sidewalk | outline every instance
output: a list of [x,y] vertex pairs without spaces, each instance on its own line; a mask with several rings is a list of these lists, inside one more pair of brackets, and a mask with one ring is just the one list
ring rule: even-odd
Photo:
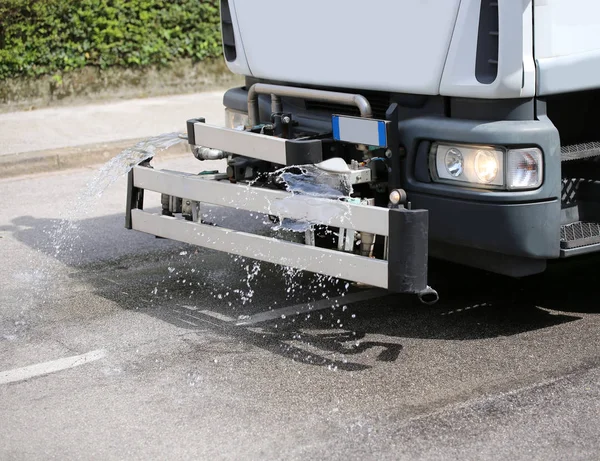
[[103,104],[54,108],[0,114],[0,177],[4,177],[88,165],[103,162],[140,139],[168,132],[186,132],[186,120],[200,116],[205,117],[208,123],[220,125],[224,124],[224,109],[222,103],[222,91],[122,101]]

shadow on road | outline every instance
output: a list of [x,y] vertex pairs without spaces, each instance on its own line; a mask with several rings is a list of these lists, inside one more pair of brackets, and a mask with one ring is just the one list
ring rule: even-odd
[[593,268],[598,266],[599,257],[551,265],[547,273],[521,280],[516,280],[443,262],[432,262],[430,282],[440,293],[441,301],[432,307],[422,305],[412,296],[391,295],[345,307],[340,303],[334,308],[274,320],[252,327],[235,326],[235,322],[239,317],[309,301],[338,296],[347,291],[345,282],[305,273],[293,273],[275,265],[261,263],[125,230],[122,214],[81,220],[72,236],[63,238],[64,250],[57,252],[54,230],[60,225],[58,221],[23,216],[1,229],[19,241],[75,269],[70,275],[72,283],[84,283],[93,287],[94,293],[116,303],[124,309],[132,309],[190,330],[210,330],[296,361],[350,371],[364,370],[374,366],[353,359],[368,350],[374,351],[375,361],[393,362],[401,356],[404,341],[408,338],[471,341],[513,335],[555,326],[580,319],[576,312],[598,312],[596,278]]

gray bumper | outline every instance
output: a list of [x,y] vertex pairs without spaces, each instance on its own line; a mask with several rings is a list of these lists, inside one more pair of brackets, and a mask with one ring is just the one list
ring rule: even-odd
[[[430,214],[430,237],[432,241],[526,258],[543,259],[558,258],[560,251],[560,142],[557,130],[549,120],[484,122],[432,117],[425,117],[401,122],[399,129],[401,143],[407,151],[403,170],[403,183],[414,207],[428,210]],[[521,192],[494,192],[432,183],[427,172],[427,155],[432,141],[495,144],[509,147],[536,146],[543,151],[545,165],[544,182],[538,190]]]

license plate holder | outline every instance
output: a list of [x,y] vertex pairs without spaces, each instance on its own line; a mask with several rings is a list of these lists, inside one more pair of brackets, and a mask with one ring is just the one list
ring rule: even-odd
[[390,122],[386,120],[381,120],[368,118],[339,115],[332,115],[332,126],[333,138],[338,141],[360,144],[384,148],[388,147],[389,131]]

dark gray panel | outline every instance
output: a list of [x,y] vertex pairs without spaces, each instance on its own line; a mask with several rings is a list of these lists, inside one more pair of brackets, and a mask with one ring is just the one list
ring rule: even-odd
[[408,192],[413,209],[427,209],[429,213],[429,234],[431,240],[518,256],[543,259],[559,257],[560,227],[560,204],[558,200],[546,202],[519,204],[506,204],[474,202]]
[[533,98],[513,99],[489,99],[449,98],[450,104],[450,114],[452,118],[469,120],[490,121],[513,120],[535,120],[535,102]]
[[546,260],[520,257],[488,251],[462,246],[458,246],[440,242],[430,242],[429,254],[433,257],[454,262],[468,266],[512,277],[523,277],[540,273],[545,271],[547,266]]

